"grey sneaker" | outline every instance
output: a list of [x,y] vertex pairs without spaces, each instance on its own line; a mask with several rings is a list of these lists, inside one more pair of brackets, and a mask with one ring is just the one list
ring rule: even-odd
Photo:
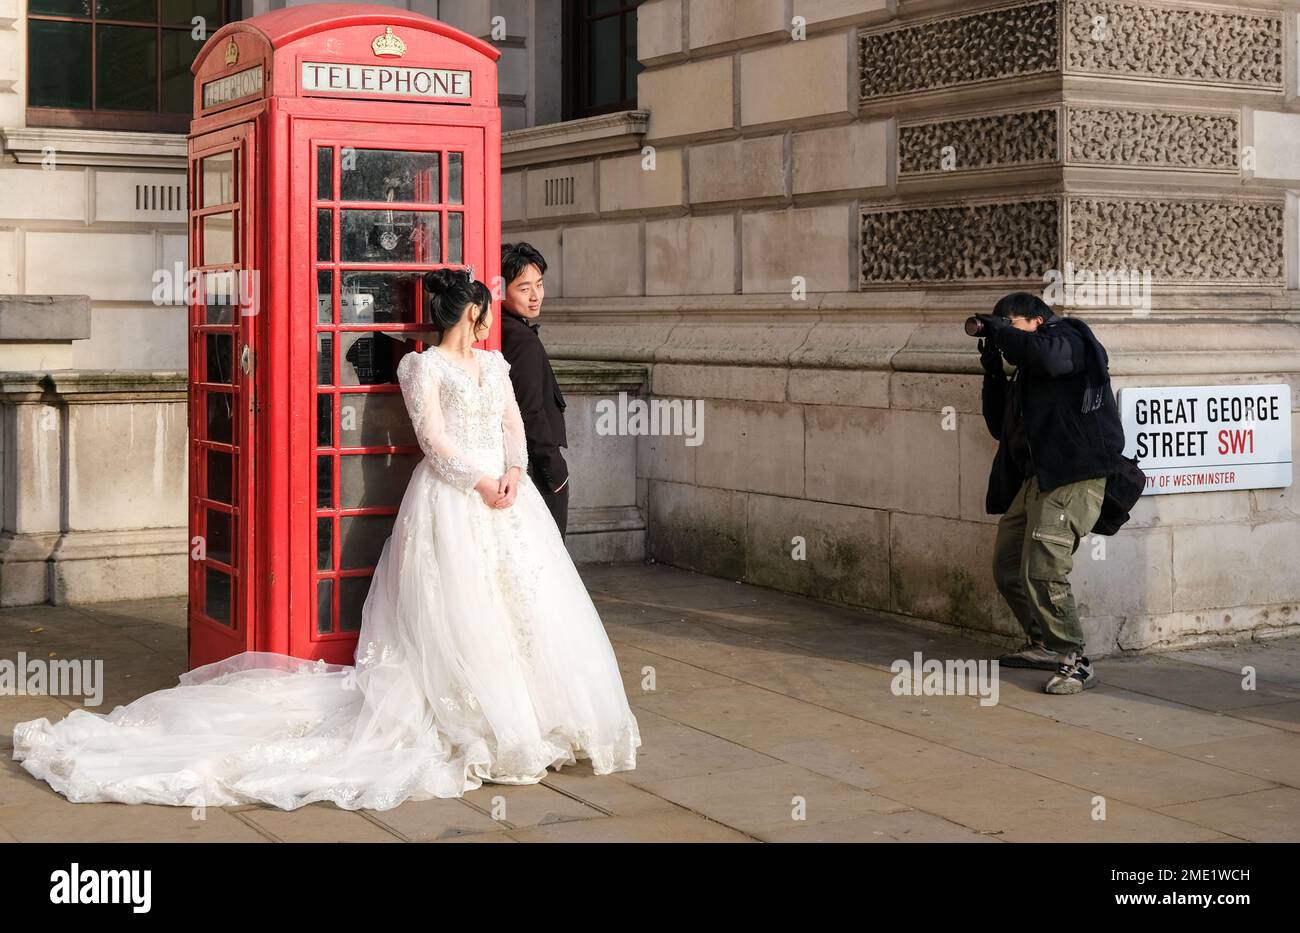
[[1044,688],[1046,693],[1057,695],[1070,695],[1080,693],[1085,689],[1096,685],[1096,679],[1088,657],[1071,654],[1059,666],[1054,676],[1047,681]]
[[1001,667],[1016,668],[1027,668],[1056,671],[1064,659],[1060,654],[1050,651],[1046,646],[1039,642],[1030,641],[1015,651],[1001,656],[997,659]]

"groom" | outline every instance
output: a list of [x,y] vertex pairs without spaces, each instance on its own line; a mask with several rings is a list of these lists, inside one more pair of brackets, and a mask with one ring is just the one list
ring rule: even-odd
[[502,244],[501,270],[506,287],[501,306],[503,311],[501,327],[502,353],[511,366],[509,373],[525,427],[530,475],[555,519],[562,538],[566,532],[569,495],[568,468],[560,449],[567,446],[564,415],[566,404],[538,333],[539,327],[535,320],[539,315],[544,295],[543,278],[547,265],[540,252],[526,242]]

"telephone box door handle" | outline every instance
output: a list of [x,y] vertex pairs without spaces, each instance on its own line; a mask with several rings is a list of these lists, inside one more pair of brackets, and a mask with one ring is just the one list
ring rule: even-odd
[[242,349],[240,360],[240,367],[245,376],[251,375],[253,368],[254,360],[253,353],[246,343]]

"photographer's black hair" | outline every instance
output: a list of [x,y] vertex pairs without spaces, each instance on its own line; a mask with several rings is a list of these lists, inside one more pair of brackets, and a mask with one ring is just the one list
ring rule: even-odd
[[1051,308],[1038,296],[1025,292],[1017,292],[1006,295],[998,301],[993,310],[993,314],[1000,317],[1032,318],[1039,317],[1046,320],[1052,316]]
[[429,297],[429,318],[434,325],[445,332],[458,324],[465,312],[466,307],[473,305],[479,309],[472,323],[475,331],[488,312],[491,300],[490,292],[484,284],[474,279],[464,270],[439,269],[426,272],[422,280]]
[[530,264],[535,265],[540,273],[545,274],[547,265],[541,253],[529,243],[525,242],[507,243],[502,245],[501,270],[503,279],[507,286],[520,276]]

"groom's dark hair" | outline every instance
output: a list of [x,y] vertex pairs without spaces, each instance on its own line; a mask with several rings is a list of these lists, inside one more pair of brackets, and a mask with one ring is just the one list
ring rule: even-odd
[[522,274],[529,265],[535,265],[542,274],[546,273],[547,264],[541,253],[537,249],[527,242],[502,244],[501,266],[502,276],[507,286]]

